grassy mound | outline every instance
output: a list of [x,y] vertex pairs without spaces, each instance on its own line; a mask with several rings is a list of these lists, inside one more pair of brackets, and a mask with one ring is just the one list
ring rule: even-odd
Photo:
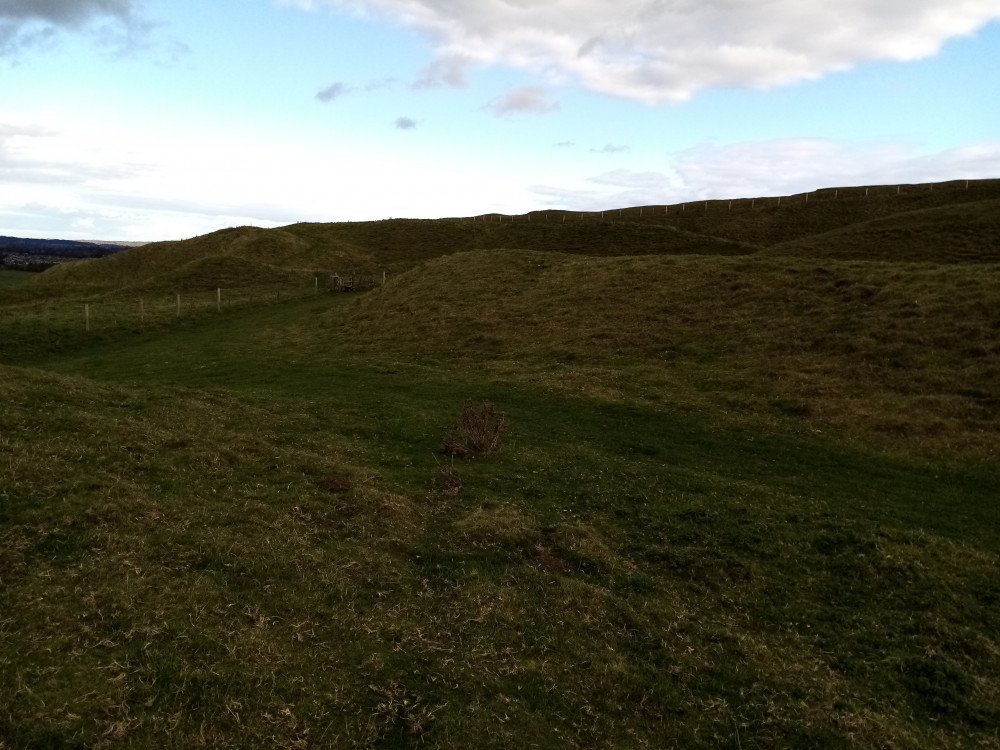
[[[246,227],[228,229],[186,241],[153,243],[102,259],[64,264],[48,271],[29,284],[23,295],[118,291],[180,290],[177,286],[192,278],[176,275],[184,265],[210,258],[230,258],[232,267],[219,276],[220,281],[253,286],[279,285],[292,276],[303,283],[319,275],[355,271],[375,277],[403,272],[431,259],[458,252],[507,248],[613,257],[632,255],[746,255],[777,244],[784,254],[912,260],[947,258],[989,261],[996,243],[996,201],[1000,199],[1000,180],[981,180],[930,185],[863,187],[825,190],[805,195],[692,203],[675,206],[651,206],[595,212],[540,211],[518,216],[491,215],[459,219],[405,220],[326,224],[301,223],[269,230]],[[272,279],[260,273],[261,264],[275,271]],[[912,237],[923,237],[913,248]]]
[[1000,263],[1000,199],[966,204],[925,209],[852,225],[835,231],[776,245],[766,250],[767,254],[803,257],[914,262],[959,263]]
[[[790,414],[815,422],[930,446],[966,446],[991,451],[1000,441],[1000,340],[1000,291],[994,267],[825,262],[821,265],[764,257],[710,258],[699,257],[587,258],[520,251],[493,251],[448,256],[395,278],[382,290],[330,315],[326,322],[363,351],[406,351],[417,357],[433,353],[456,361],[559,362],[563,371],[546,376],[579,387],[579,374],[588,368],[629,368],[629,381],[615,386],[654,400],[677,398],[670,390],[681,380],[684,392],[752,413]],[[614,376],[600,379],[600,389],[616,382]]]
[[[1000,199],[1000,180],[977,180],[944,183],[891,186],[866,186],[830,188],[803,194],[688,203],[685,207],[670,206],[667,215],[662,207],[652,213],[648,206],[642,214],[685,230],[760,246],[769,246],[830,232],[856,224],[935,207],[954,206],[958,207],[979,202]],[[623,213],[635,220],[640,209],[628,209]]]

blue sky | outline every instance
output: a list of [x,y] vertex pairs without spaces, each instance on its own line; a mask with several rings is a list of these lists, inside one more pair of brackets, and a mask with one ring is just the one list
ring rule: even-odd
[[0,0],[0,235],[120,240],[180,239],[234,225],[277,226],[294,222],[456,216],[553,208],[587,210],[703,199],[786,194],[839,185],[905,183],[1000,176],[1000,0],[547,0]]

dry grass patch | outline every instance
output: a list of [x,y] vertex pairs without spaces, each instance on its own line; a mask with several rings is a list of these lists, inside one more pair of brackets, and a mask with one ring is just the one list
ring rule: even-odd
[[529,550],[540,540],[540,534],[537,524],[530,518],[517,509],[507,506],[492,508],[477,508],[454,522],[453,529],[461,540],[474,547],[485,548],[499,548],[513,550]]

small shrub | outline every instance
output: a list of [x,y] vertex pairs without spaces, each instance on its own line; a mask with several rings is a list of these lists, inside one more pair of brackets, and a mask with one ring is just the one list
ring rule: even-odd
[[465,402],[458,422],[442,439],[440,451],[446,455],[462,457],[491,453],[498,450],[506,425],[506,415],[490,402],[484,400],[480,406],[470,399]]

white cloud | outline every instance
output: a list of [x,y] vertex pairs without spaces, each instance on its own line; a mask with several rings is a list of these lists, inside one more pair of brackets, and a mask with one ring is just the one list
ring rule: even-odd
[[687,99],[700,90],[715,87],[772,87],[809,79],[874,60],[912,60],[933,55],[951,38],[971,34],[992,20],[1000,18],[1000,0],[840,0],[836,2],[810,2],[803,0],[508,0],[284,0],[304,8],[327,4],[360,12],[374,11],[427,33],[436,47],[437,59],[421,76],[421,85],[463,85],[469,64],[500,64],[542,73],[555,80],[571,77],[592,90],[654,104]]
[[527,86],[512,89],[490,103],[486,108],[496,116],[505,116],[518,113],[528,113],[541,114],[560,110],[560,105],[548,99],[546,92],[539,88]]

